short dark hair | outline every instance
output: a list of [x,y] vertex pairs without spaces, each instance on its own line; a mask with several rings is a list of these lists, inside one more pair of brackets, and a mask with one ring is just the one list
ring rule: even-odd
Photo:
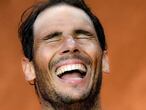
[[102,26],[98,18],[93,14],[84,1],[85,0],[49,0],[45,2],[40,2],[36,4],[29,8],[22,14],[20,23],[18,31],[19,36],[22,46],[25,57],[29,59],[31,61],[33,58],[33,36],[34,38],[33,31],[33,25],[37,17],[41,12],[47,8],[63,3],[71,6],[76,7],[84,11],[90,18],[94,25],[97,35],[100,45],[102,49],[102,50],[106,50],[106,44],[104,31]]

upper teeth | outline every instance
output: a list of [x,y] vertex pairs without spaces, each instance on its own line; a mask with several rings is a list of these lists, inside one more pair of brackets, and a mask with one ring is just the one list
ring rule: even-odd
[[69,64],[71,65],[66,65],[59,67],[56,71],[56,75],[60,75],[64,73],[65,72],[75,70],[79,70],[85,72],[86,72],[86,69],[84,65],[80,64]]

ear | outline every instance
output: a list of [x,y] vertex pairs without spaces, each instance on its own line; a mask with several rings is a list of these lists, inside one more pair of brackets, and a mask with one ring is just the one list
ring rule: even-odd
[[107,53],[107,51],[104,51],[102,61],[102,72],[105,73],[109,73],[110,72],[109,61]]
[[27,81],[31,81],[35,79],[36,77],[33,63],[30,61],[28,60],[30,59],[24,58],[22,60],[22,67],[25,77],[25,78]]

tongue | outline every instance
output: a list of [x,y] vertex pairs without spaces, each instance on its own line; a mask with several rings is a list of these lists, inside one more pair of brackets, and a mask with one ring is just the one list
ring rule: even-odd
[[73,73],[69,74],[65,74],[60,78],[68,82],[72,82],[81,80],[82,79],[80,74],[78,73]]

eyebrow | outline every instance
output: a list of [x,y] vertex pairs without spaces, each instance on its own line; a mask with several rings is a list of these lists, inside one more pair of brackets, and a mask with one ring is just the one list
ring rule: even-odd
[[53,38],[53,37],[62,35],[62,32],[53,32],[43,37],[43,40],[45,40]]
[[79,30],[75,30],[75,34],[84,34],[90,36],[94,35],[90,32],[82,29],[77,29]]

